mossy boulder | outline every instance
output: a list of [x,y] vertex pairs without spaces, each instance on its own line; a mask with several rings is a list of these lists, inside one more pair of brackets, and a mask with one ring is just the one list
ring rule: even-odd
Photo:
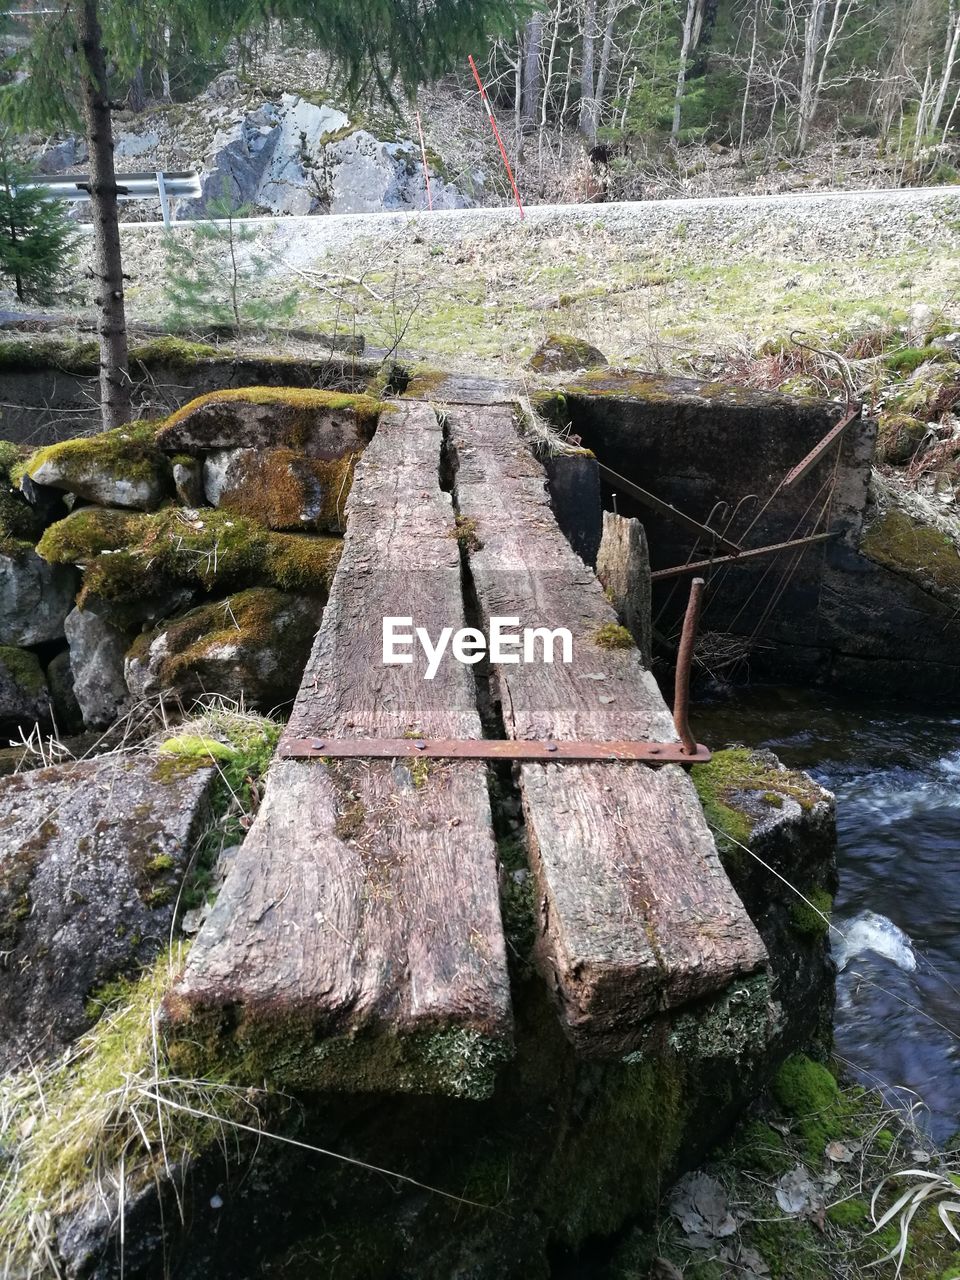
[[537,349],[528,362],[528,368],[541,373],[548,373],[605,367],[608,363],[607,359],[599,349],[582,339],[567,335],[554,333],[547,336]]
[[10,539],[34,542],[41,536],[44,526],[44,521],[41,513],[27,502],[24,496],[7,485],[0,478],[0,543]]
[[272,709],[294,698],[322,615],[322,602],[315,597],[285,594],[270,588],[254,588],[199,607],[137,638],[127,654],[125,672],[128,689],[134,697],[173,696],[186,708],[204,694],[218,693],[250,708]]
[[55,564],[81,564],[85,569],[77,603],[82,607],[95,598],[109,608],[111,620],[121,627],[149,616],[144,602],[162,601],[178,588],[190,588],[202,593],[259,585],[324,597],[337,566],[342,548],[341,539],[271,532],[261,523],[214,509],[189,510],[168,508],[153,514],[131,515],[90,511],[80,512],[50,527],[38,545],[39,554]]
[[76,587],[76,574],[72,568],[48,563],[36,553],[31,543],[8,540],[0,544],[0,645],[29,646],[64,637],[65,616],[73,606]]
[[928,432],[928,427],[926,423],[908,414],[892,413],[884,413],[879,417],[876,456],[878,461],[892,465],[902,465],[909,462],[918,452]]
[[50,703],[46,679],[38,658],[28,650],[7,646],[0,646],[0,732],[11,733],[18,727],[28,728],[36,723],[48,724],[50,720]]
[[865,530],[859,548],[865,556],[879,564],[910,579],[932,594],[952,604],[960,603],[960,545],[946,532],[894,505],[879,514]]
[[25,464],[25,473],[34,484],[72,493],[89,501],[109,506],[152,511],[173,493],[173,484],[169,460],[155,445],[156,426],[149,423],[134,423],[98,435],[76,438],[45,447],[32,455]]
[[178,889],[204,818],[206,798],[216,775],[213,766],[194,762],[166,779],[153,757],[117,755],[0,778],[0,948],[8,957],[0,997],[0,1069],[58,1052],[89,1025],[96,1012],[89,1007],[106,984],[137,971],[152,959],[170,932]]
[[383,405],[372,397],[304,388],[252,387],[216,391],[197,398],[174,413],[159,430],[156,444],[168,453],[177,454],[215,450],[289,448],[311,457],[331,458],[362,450],[372,437]]
[[245,449],[214,451],[206,457],[203,469],[204,490],[207,501],[223,510],[262,520],[269,528],[282,531],[299,529],[342,533],[345,527],[345,507],[359,453],[348,453],[332,459],[311,457],[285,447],[268,449]]

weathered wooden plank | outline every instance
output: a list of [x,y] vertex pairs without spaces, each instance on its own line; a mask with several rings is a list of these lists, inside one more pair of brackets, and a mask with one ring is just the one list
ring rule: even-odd
[[[632,763],[589,764],[521,765],[521,788],[541,906],[541,950],[544,969],[558,991],[567,1028],[584,1053],[620,1053],[634,1045],[645,1014],[710,994],[765,964],[765,950],[722,868],[691,781],[678,765],[655,770]],[[596,578],[571,550],[552,517],[542,467],[519,438],[509,412],[462,409],[452,414],[448,427],[455,466],[455,504],[470,533],[469,564],[483,615],[520,618],[520,626],[568,627],[573,634],[573,663],[492,666],[507,734],[513,737],[677,740],[671,717],[636,648],[618,646],[626,640]]]
[[[279,759],[270,771],[262,807],[213,910],[197,940],[170,1011],[177,1017],[230,1007],[244,1044],[257,1038],[244,1024],[274,1022],[298,1028],[299,1044],[287,1044],[277,1063],[285,1077],[324,1088],[434,1091],[482,1097],[493,1085],[493,1066],[510,1050],[511,1022],[504,942],[499,910],[496,852],[483,764],[416,761],[307,762]],[[433,681],[424,680],[423,664],[382,665],[382,617],[409,616],[432,631],[463,624],[460,560],[450,496],[439,488],[442,433],[430,408],[413,404],[386,413],[355,474],[343,556],[285,736],[481,736],[472,670],[458,663],[444,663]]]
[[604,511],[602,536],[596,563],[597,576],[620,620],[631,634],[645,663],[649,666],[652,653],[651,574],[645,530],[638,520],[621,516],[614,512]]

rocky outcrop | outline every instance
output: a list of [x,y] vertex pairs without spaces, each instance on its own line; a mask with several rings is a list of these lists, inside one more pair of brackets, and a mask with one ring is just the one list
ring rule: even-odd
[[38,770],[0,779],[0,948],[5,958],[4,980],[0,992],[0,1069],[7,1070],[28,1060],[60,1051],[100,1013],[108,984],[133,973],[153,957],[170,930],[177,891],[202,819],[205,800],[216,770],[197,761],[123,755]]
[[0,645],[0,734],[13,733],[17,727],[34,723],[48,724],[50,720],[50,696],[43,670],[36,656],[28,650]]
[[72,568],[49,564],[38,555],[30,543],[0,543],[0,645],[29,646],[64,637],[64,620],[72,607],[76,586],[76,574]]
[[131,694],[138,699],[163,694],[187,707],[204,694],[213,691],[250,707],[269,710],[293,700],[322,614],[322,602],[316,598],[286,594],[267,588],[254,588],[199,607],[138,638],[128,652],[125,667],[126,682]]
[[[181,206],[182,217],[197,218],[209,213],[213,202],[225,198],[235,207],[246,204],[261,212],[283,215],[334,214],[426,209],[428,202],[419,146],[409,139],[385,141],[353,123],[345,113],[325,103],[317,104],[294,94],[284,94],[278,103],[266,102],[217,133],[205,157],[201,174],[202,196]],[[434,209],[467,208],[472,202],[434,167],[431,172],[431,196]]]

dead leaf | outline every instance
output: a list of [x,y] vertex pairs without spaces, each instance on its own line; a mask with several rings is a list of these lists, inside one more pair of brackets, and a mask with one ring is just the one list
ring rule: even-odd
[[677,1218],[688,1237],[688,1243],[697,1248],[710,1247],[713,1240],[731,1235],[736,1231],[736,1223],[728,1209],[725,1191],[717,1180],[705,1174],[694,1173],[685,1176],[674,1188],[669,1203],[669,1212]]
[[858,1148],[843,1142],[837,1141],[832,1141],[825,1147],[825,1154],[828,1159],[835,1163],[840,1163],[847,1164],[852,1162]]
[[778,1182],[775,1193],[776,1201],[783,1212],[791,1215],[810,1214],[823,1205],[822,1198],[807,1169],[799,1164],[795,1169],[781,1177]]

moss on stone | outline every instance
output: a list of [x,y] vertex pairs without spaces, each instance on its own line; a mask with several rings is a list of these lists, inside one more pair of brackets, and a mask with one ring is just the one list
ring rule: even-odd
[[803,1143],[808,1159],[815,1164],[821,1161],[827,1143],[844,1135],[846,1117],[840,1103],[841,1095],[836,1079],[826,1067],[801,1054],[796,1054],[787,1059],[780,1069],[773,1083],[773,1094],[780,1106],[795,1122],[797,1132]]
[[[777,768],[765,757],[746,748],[731,748],[715,753],[709,763],[692,767],[691,775],[708,822],[715,834],[719,851],[733,866],[739,863],[741,850],[737,846],[747,845],[758,820],[739,802],[746,793],[760,793],[760,799],[766,807],[781,807],[786,797],[795,801],[804,809],[810,810],[823,799],[820,789],[802,773]],[[777,797],[779,804],[774,806],[770,797]]]
[[594,644],[603,649],[629,649],[635,647],[635,642],[629,630],[620,624],[613,622],[608,622],[603,624],[592,634],[591,639]]
[[912,373],[924,363],[941,363],[951,358],[949,351],[943,347],[932,345],[918,347],[909,347],[891,352],[882,358],[883,366],[892,372],[904,375]]
[[883,413],[879,417],[876,451],[877,461],[893,465],[903,465],[912,459],[926,436],[928,429],[927,424],[921,420],[907,414],[895,413]]
[[861,540],[860,548],[864,555],[895,572],[906,575],[931,592],[955,600],[960,598],[960,550],[950,537],[936,528],[922,524],[897,508],[891,508],[876,519],[866,530]]
[[160,494],[173,494],[169,460],[156,446],[157,422],[139,421],[94,435],[74,438],[41,448],[30,455],[22,469],[34,480],[44,465],[50,464],[63,476],[62,487],[85,496],[99,497],[87,489],[101,477],[110,482],[154,485]]
[[[161,689],[174,691],[185,701],[217,685],[226,661],[234,678],[242,682],[249,703],[262,705],[273,697],[281,702],[305,660],[316,628],[316,611],[302,608],[300,601],[269,587],[254,587],[217,601],[205,603],[138,636],[126,654],[129,663],[147,662]],[[177,751],[181,759],[204,752],[204,742],[178,739]],[[162,636],[162,653],[153,656],[150,651]],[[230,758],[231,749],[221,746],[218,758]],[[217,757],[217,743],[207,749]]]
[[[284,447],[276,447],[248,455],[246,461],[234,464],[231,470],[231,484],[223,490],[217,505],[219,509],[261,520],[274,530],[301,529],[307,527],[330,531],[342,531],[345,521],[344,512],[360,453],[354,452],[330,459],[314,458]],[[309,520],[304,518],[307,512],[311,513]]]
[[29,650],[8,646],[0,646],[0,662],[10,678],[17,687],[30,695],[35,696],[46,688],[46,681],[42,667],[36,655]]
[[44,533],[37,546],[38,554],[51,563],[84,566],[103,553],[125,549],[135,538],[140,527],[140,517],[135,513],[125,510],[90,506],[79,509],[49,527]]
[[0,543],[8,539],[33,541],[40,537],[43,531],[43,519],[37,510],[29,505],[21,495],[7,487],[0,477]]
[[134,345],[130,351],[130,359],[132,363],[139,363],[149,368],[156,365],[166,365],[178,370],[187,370],[195,367],[199,362],[216,358],[225,359],[232,358],[233,354],[231,350],[216,347],[208,344],[198,343],[170,335],[165,335]]
[[431,399],[447,380],[449,375],[446,371],[423,364],[412,367],[409,373],[409,378],[403,393],[404,398],[413,399]]
[[100,364],[99,345],[93,341],[70,341],[49,337],[32,337],[0,341],[0,371],[18,373],[41,371],[54,368],[70,373],[83,376],[97,374]]
[[827,934],[830,927],[829,919],[833,906],[833,896],[826,890],[819,888],[812,888],[805,895],[810,902],[798,901],[790,909],[790,920],[792,929],[802,935],[813,938]]
[[169,416],[158,431],[157,442],[162,447],[173,431],[201,409],[215,412],[218,406],[225,406],[228,412],[232,404],[247,404],[272,406],[276,408],[286,443],[295,448],[302,446],[308,439],[316,413],[340,411],[355,414],[358,423],[372,435],[381,414],[391,407],[367,395],[321,390],[310,388],[257,386],[214,391],[194,399]]
[[0,440],[0,485],[11,482],[11,469],[24,460],[29,454],[30,450],[24,446],[5,440]]
[[80,512],[51,527],[39,544],[38,552],[51,562],[80,564],[86,567],[78,602],[81,607],[96,596],[114,605],[136,605],[138,601],[159,595],[182,583],[208,590],[252,585],[273,586],[280,590],[324,595],[334,574],[342,549],[342,539],[277,533],[252,520],[209,508],[195,513],[167,507],[155,513],[126,515],[110,512]]
[[478,551],[482,549],[483,544],[477,532],[477,519],[457,514],[455,518],[455,526],[451,536],[455,537],[463,551]]
[[553,372],[595,368],[599,366],[606,366],[607,360],[601,351],[586,340],[565,334],[551,333],[543,341],[528,362],[528,367],[537,372]]
[[307,1015],[293,1009],[240,1013],[226,1025],[220,1012],[183,1008],[174,994],[167,1005],[184,1034],[174,1031],[169,1047],[171,1062],[184,1075],[204,1075],[212,1069],[239,1085],[265,1081],[288,1088],[353,1092],[435,1094],[478,1100],[485,1099],[493,1094],[497,1071],[511,1051],[500,1035],[490,1035],[479,1029],[448,1027],[403,1034],[370,1031],[348,1035],[322,1034]]

